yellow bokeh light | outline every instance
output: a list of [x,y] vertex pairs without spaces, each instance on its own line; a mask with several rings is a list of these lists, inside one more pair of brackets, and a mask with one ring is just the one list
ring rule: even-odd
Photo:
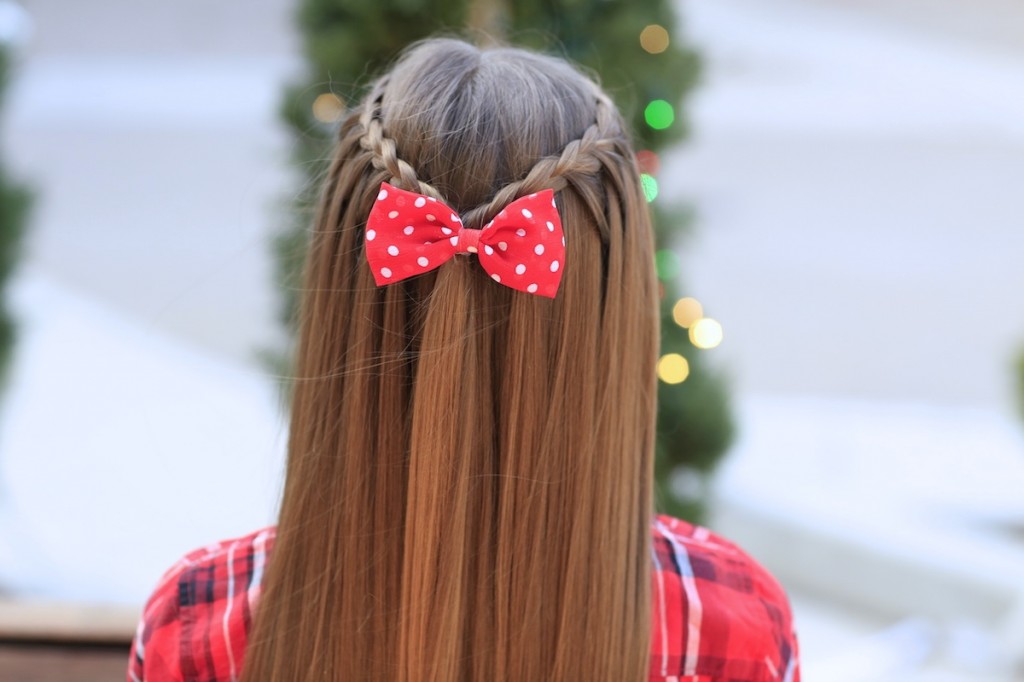
[[670,40],[668,31],[662,26],[655,24],[645,26],[640,35],[640,39],[641,47],[646,51],[652,54],[658,54],[665,51],[669,46]]
[[312,108],[313,114],[316,119],[325,123],[333,123],[339,120],[342,116],[344,112],[344,102],[336,95],[332,93],[321,93],[314,101]]
[[721,324],[717,321],[711,318],[702,318],[694,323],[690,328],[689,333],[689,337],[692,343],[697,347],[703,349],[709,349],[717,347],[722,341],[723,337],[723,332]]
[[679,299],[673,307],[672,313],[675,323],[684,328],[688,328],[703,317],[703,308],[699,301],[691,297]]
[[670,353],[661,357],[657,364],[657,373],[660,380],[668,384],[677,384],[682,382],[688,377],[689,371],[689,366],[688,362],[682,355],[675,353]]

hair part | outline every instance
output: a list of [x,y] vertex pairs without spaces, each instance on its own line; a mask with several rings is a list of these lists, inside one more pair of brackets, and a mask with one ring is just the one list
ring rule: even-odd
[[[392,682],[646,680],[650,655],[650,537],[658,316],[651,227],[631,144],[615,107],[594,83],[561,60],[513,48],[479,49],[458,40],[428,40],[411,48],[344,121],[324,187],[305,272],[285,486],[277,532],[243,669],[243,681],[378,680]],[[429,274],[376,288],[362,248],[366,217],[383,181],[440,199],[460,213],[467,227],[479,227],[514,198],[547,188],[555,189],[568,249],[559,294],[551,301],[492,283],[473,257],[458,256]]]

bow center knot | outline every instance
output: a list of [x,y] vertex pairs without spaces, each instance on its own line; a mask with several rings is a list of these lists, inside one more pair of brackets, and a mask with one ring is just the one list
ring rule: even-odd
[[458,240],[456,246],[456,253],[477,253],[479,241],[482,230],[463,228],[458,231]]

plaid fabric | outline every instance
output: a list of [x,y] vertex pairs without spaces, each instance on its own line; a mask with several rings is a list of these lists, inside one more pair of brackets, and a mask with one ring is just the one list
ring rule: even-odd
[[[650,682],[799,682],[798,650],[788,600],[783,590],[767,571],[736,546],[705,529],[665,515],[658,515],[652,521],[652,641]],[[244,537],[218,543],[187,554],[164,575],[146,605],[133,642],[127,678],[129,682],[171,682],[233,682],[239,676],[254,605],[258,599],[264,567],[273,544],[275,528],[268,528]]]

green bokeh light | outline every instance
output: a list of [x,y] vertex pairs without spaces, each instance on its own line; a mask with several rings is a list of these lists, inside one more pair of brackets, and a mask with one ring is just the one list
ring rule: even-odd
[[659,130],[667,129],[673,124],[675,115],[674,109],[670,103],[664,100],[658,99],[650,102],[645,109],[644,114],[645,120],[650,127]]
[[657,180],[652,175],[644,173],[640,176],[642,188],[647,202],[653,202],[658,195],[658,191],[659,189]]
[[679,258],[675,252],[669,249],[659,249],[655,255],[655,262],[658,279],[665,281],[673,279],[679,275],[681,268],[681,263]]

